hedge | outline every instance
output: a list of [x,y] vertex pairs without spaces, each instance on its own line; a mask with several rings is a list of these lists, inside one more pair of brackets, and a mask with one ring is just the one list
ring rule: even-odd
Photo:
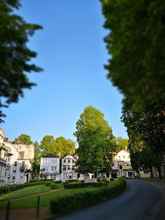
[[73,211],[78,209],[88,207],[96,204],[102,201],[108,200],[118,195],[124,191],[126,187],[126,182],[124,178],[120,178],[110,183],[106,186],[102,187],[97,187],[91,191],[90,188],[83,191],[77,192],[73,192],[73,190],[71,194],[65,194],[62,196],[54,199],[50,201],[50,210],[53,215],[57,216],[65,214]]
[[10,192],[18,190],[26,187],[30,187],[32,186],[44,184],[45,185],[50,185],[50,187],[51,189],[60,188],[59,185],[61,184],[56,184],[56,183],[50,180],[44,181],[46,180],[42,181],[42,180],[40,181],[33,181],[28,183],[22,184],[16,184],[1,186],[0,189],[0,195]]
[[82,188],[85,187],[83,188],[88,187],[96,187],[105,186],[109,184],[109,182],[105,181],[100,181],[102,182],[88,183],[80,182],[68,183],[64,183],[64,188],[67,189],[80,188]]

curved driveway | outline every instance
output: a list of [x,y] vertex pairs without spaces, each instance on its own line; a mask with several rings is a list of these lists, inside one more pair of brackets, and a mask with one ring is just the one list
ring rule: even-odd
[[57,219],[59,220],[159,220],[158,216],[159,212],[159,208],[161,199],[161,194],[160,189],[156,187],[151,184],[144,182],[140,180],[132,180],[128,181],[128,188],[126,192],[125,192],[120,196],[116,198],[93,207],[81,210],[70,215],[60,218]]

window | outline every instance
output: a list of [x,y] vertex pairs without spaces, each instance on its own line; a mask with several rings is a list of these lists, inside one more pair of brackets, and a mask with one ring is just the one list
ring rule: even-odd
[[56,166],[52,166],[51,169],[52,171],[56,171]]
[[20,151],[22,152],[19,152],[19,159],[23,160],[24,158],[24,151]]

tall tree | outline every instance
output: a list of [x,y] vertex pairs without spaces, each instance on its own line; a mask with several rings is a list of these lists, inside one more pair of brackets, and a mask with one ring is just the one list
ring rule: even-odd
[[42,156],[42,150],[38,142],[37,141],[35,142],[34,143],[35,150],[34,155],[34,161],[32,163],[32,174],[33,178],[38,177],[40,172],[40,160]]
[[61,157],[63,157],[67,155],[73,155],[75,152],[75,144],[72,140],[68,139],[66,139],[63,137],[59,137],[57,138],[56,139],[54,145],[56,150],[57,149],[58,149],[57,152]]
[[164,85],[165,77],[165,37],[165,15],[164,17],[165,3],[161,0],[126,0],[122,1],[118,0],[101,0],[103,8],[103,13],[105,17],[105,28],[109,30],[109,33],[105,40],[110,57],[108,64],[106,66],[108,73],[108,77],[112,82],[124,95],[123,106],[123,116],[125,124],[128,129],[129,138],[132,140],[137,135],[143,140],[145,145],[150,148],[151,152],[155,152],[159,161],[161,153],[165,151],[164,138],[165,140],[165,89]]
[[120,137],[117,137],[115,138],[116,142],[116,150],[118,151],[123,150],[127,150],[128,148],[128,139]]
[[2,107],[6,107],[13,102],[17,102],[20,96],[22,97],[24,93],[23,90],[25,89],[29,89],[35,84],[29,81],[27,74],[33,72],[37,72],[41,71],[41,68],[32,63],[32,59],[37,56],[36,52],[32,51],[28,46],[29,38],[33,35],[35,31],[41,29],[41,25],[32,24],[27,22],[20,16],[16,14],[17,11],[20,7],[20,0],[1,0],[0,3],[0,86],[0,122],[4,121],[2,118],[4,115],[2,111]]
[[[99,171],[103,170],[105,167],[105,159],[109,160],[107,159],[111,158],[104,154],[111,152],[109,147],[112,145],[108,143],[109,140],[113,138],[112,131],[108,123],[104,118],[104,115],[100,111],[95,108],[91,106],[87,106],[84,110],[76,124],[76,130],[75,135],[77,139],[78,145],[79,143],[78,154],[79,158],[78,163],[79,169],[82,173],[93,172],[91,173],[96,173]],[[107,156],[108,158],[105,157]]]
[[43,154],[43,155],[49,153],[55,152],[54,146],[54,142],[55,140],[53,136],[51,135],[45,135],[42,140],[40,144]]
[[63,157],[69,154],[73,155],[75,152],[75,144],[72,140],[64,138],[65,137],[59,137],[55,139],[53,136],[47,135],[42,139],[42,140],[40,145],[43,150],[43,154],[53,154],[58,156]]
[[33,144],[33,142],[30,136],[26,134],[21,134],[20,136],[16,138],[14,142],[20,144],[24,144],[28,145]]

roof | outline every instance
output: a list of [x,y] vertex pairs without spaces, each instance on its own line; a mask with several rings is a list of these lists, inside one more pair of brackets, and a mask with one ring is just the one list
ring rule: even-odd
[[49,154],[46,155],[41,157],[44,158],[58,158],[60,157],[55,155]]

